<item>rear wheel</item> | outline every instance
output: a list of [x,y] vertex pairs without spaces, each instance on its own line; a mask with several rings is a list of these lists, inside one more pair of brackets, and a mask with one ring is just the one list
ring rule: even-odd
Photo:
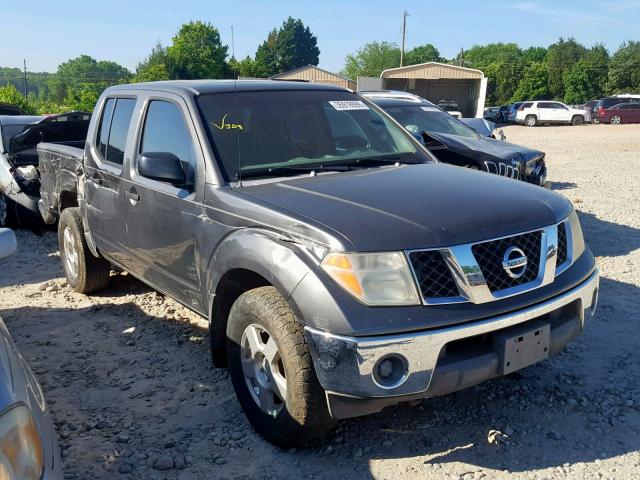
[[578,126],[583,124],[584,123],[584,119],[583,117],[579,115],[576,115],[572,117],[571,124],[574,126]]
[[7,207],[6,196],[2,193],[0,193],[0,228],[3,228],[7,226],[7,220],[8,212]]
[[308,346],[304,337],[302,324],[297,321],[289,305],[273,286],[255,288],[242,294],[231,308],[227,328],[227,349],[231,379],[238,399],[248,419],[256,431],[273,444],[285,448],[304,445],[310,440],[324,436],[333,427],[334,421],[329,414],[323,390],[316,377]]
[[78,293],[89,293],[106,287],[109,282],[110,264],[106,260],[94,256],[87,245],[78,207],[64,209],[58,223],[58,240],[61,258],[68,283]]
[[525,118],[525,122],[526,126],[531,127],[533,127],[537,125],[537,118],[533,115],[529,115]]
[[613,124],[621,124],[621,117],[617,115],[615,115],[610,118],[610,123]]

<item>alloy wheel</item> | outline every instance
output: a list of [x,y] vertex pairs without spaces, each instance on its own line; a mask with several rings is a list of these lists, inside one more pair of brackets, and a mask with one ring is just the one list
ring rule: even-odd
[[610,122],[612,124],[620,124],[621,122],[621,117],[616,115],[614,116],[612,116]]
[[274,417],[278,415],[286,404],[287,390],[287,383],[282,359],[274,338],[264,327],[256,324],[251,324],[244,329],[241,341],[241,359],[243,372],[248,389],[253,399],[263,412]]
[[64,258],[68,273],[71,277],[75,278],[78,276],[79,256],[77,249],[75,238],[71,231],[69,227],[66,227],[63,234],[64,244]]

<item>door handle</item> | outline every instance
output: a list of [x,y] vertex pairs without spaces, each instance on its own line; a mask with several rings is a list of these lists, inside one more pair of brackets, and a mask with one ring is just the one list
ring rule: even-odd
[[103,184],[103,178],[99,175],[97,173],[88,178],[90,179],[89,180],[96,184],[100,186]]
[[131,204],[134,205],[140,200],[140,196],[137,192],[135,188],[130,189],[127,193],[126,191],[126,196],[128,197]]

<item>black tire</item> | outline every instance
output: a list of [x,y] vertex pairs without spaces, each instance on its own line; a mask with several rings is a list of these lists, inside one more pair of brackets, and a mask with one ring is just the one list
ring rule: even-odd
[[[110,264],[106,260],[94,256],[87,245],[78,207],[64,209],[61,215],[58,226],[58,240],[61,259],[69,286],[79,293],[90,293],[108,286],[110,273]],[[75,258],[75,271],[68,259],[72,257]],[[65,242],[65,235],[69,235],[68,240]]]
[[533,127],[537,126],[537,119],[535,115],[528,115],[525,119],[525,125],[529,127]]
[[[256,431],[270,442],[282,448],[299,447],[303,446],[311,440],[323,437],[333,428],[335,421],[329,413],[324,392],[317,379],[308,346],[304,337],[302,324],[297,321],[289,305],[274,287],[268,286],[254,289],[246,292],[239,297],[231,308],[227,326],[227,352],[231,379],[238,399],[248,419]],[[260,407],[250,391],[242,366],[243,350],[241,346],[244,331],[252,325],[261,326],[275,340],[286,380],[286,401],[277,413],[268,414]]]
[[583,117],[579,115],[574,115],[571,120],[571,124],[574,126],[578,126],[583,124],[584,123],[584,119]]
[[7,227],[8,212],[8,208],[5,194],[0,192],[0,228],[4,228]]

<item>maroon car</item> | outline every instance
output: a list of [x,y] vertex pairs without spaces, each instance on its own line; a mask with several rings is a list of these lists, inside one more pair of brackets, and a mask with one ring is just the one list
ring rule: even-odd
[[597,113],[598,121],[602,123],[620,124],[621,123],[640,123],[640,103],[621,103],[611,107],[608,109],[599,109]]

